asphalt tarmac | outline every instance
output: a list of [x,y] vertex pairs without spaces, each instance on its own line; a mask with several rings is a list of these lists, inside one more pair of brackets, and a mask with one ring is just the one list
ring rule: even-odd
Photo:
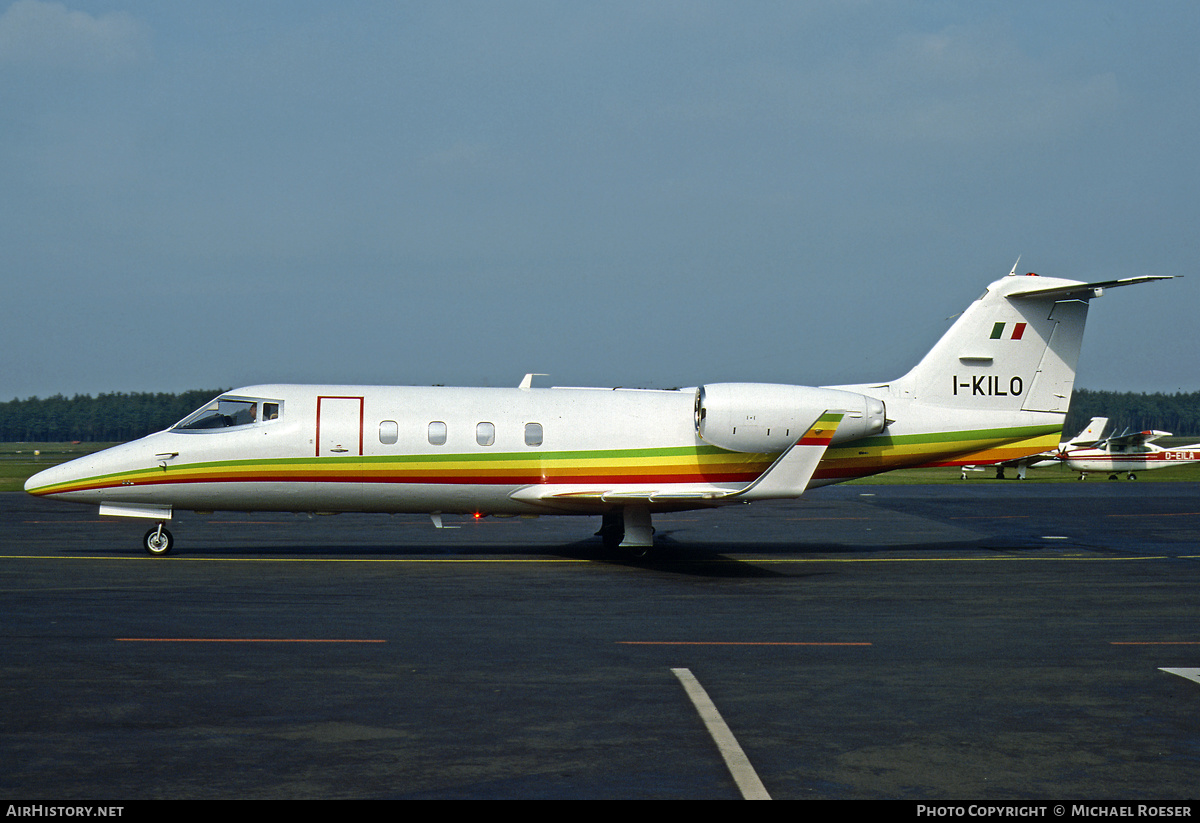
[[[832,487],[798,501],[656,516],[659,547],[642,560],[606,552],[593,535],[600,518],[445,519],[459,528],[435,530],[426,517],[376,515],[180,514],[173,523],[175,554],[151,559],[138,547],[146,522],[99,518],[93,509],[0,493],[0,793],[7,798],[121,802],[149,798],[739,798],[747,768],[772,799],[885,798],[935,801],[1195,799],[1200,785],[1200,683],[1183,676],[1200,669],[1200,483],[1096,482]],[[736,775],[684,683],[697,682],[744,757]]]

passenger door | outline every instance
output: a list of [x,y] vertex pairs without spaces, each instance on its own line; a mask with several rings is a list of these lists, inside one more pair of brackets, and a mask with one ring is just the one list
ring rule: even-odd
[[317,396],[316,442],[316,457],[361,457],[363,453],[363,439],[364,399],[360,396]]

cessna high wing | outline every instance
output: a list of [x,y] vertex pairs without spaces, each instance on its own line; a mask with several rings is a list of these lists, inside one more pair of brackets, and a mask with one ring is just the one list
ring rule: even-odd
[[1124,433],[1106,438],[1099,436],[1107,422],[1107,418],[1094,418],[1088,430],[1093,430],[1099,421],[1100,426],[1091,442],[1086,442],[1085,432],[1060,451],[1059,458],[1071,470],[1080,472],[1080,479],[1084,479],[1088,472],[1108,473],[1110,479],[1117,479],[1118,474],[1125,473],[1130,480],[1136,479],[1137,472],[1200,461],[1200,443],[1176,448],[1164,448],[1152,442],[1171,433],[1157,430]]
[[604,542],[642,550],[652,545],[652,514],[801,496],[807,489],[934,462],[987,463],[1035,454],[1057,447],[1073,384],[1089,301],[1108,288],[1168,278],[1148,276],[1093,283],[1017,274],[992,283],[912,370],[894,381],[830,387],[723,382],[678,390],[534,388],[529,377],[516,388],[389,387],[326,385],[256,385],[223,394],[167,430],[47,469],[27,480],[25,490],[40,497],[99,505],[100,514],[154,520],[143,541],[150,554],[167,554],[174,540],[165,526],[175,510],[428,513],[439,526],[443,514],[601,515]]

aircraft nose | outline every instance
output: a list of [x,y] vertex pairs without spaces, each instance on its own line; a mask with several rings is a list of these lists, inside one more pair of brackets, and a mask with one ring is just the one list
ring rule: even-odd
[[141,440],[132,444],[124,444],[49,467],[31,476],[24,484],[25,491],[35,496],[80,502],[98,502],[97,496],[116,484],[112,480],[112,475],[136,467],[146,466],[146,449]]
[[69,492],[80,479],[91,474],[92,463],[85,457],[48,467],[27,479],[24,485],[25,491],[36,496],[56,497],[61,493]]
[[52,466],[37,473],[28,478],[24,484],[24,489],[27,493],[34,494],[38,494],[40,489],[46,489],[53,486],[62,479],[63,475],[61,466]]

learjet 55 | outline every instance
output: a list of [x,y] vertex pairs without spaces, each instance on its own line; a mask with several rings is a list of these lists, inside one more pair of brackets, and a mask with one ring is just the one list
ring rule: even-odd
[[157,556],[170,552],[173,540],[165,525],[175,510],[427,513],[440,526],[442,515],[599,515],[604,542],[642,550],[652,545],[652,513],[799,497],[808,489],[897,469],[933,464],[989,463],[1036,454],[1056,448],[1072,390],[1089,301],[1107,288],[1169,278],[1148,276],[1090,283],[1014,273],[991,284],[909,373],[893,381],[829,387],[725,382],[675,390],[534,388],[529,376],[516,388],[395,387],[328,385],[257,385],[228,392],[164,431],[44,470],[24,485],[31,495],[99,505],[100,514],[146,518],[157,523],[145,534],[144,549]]

